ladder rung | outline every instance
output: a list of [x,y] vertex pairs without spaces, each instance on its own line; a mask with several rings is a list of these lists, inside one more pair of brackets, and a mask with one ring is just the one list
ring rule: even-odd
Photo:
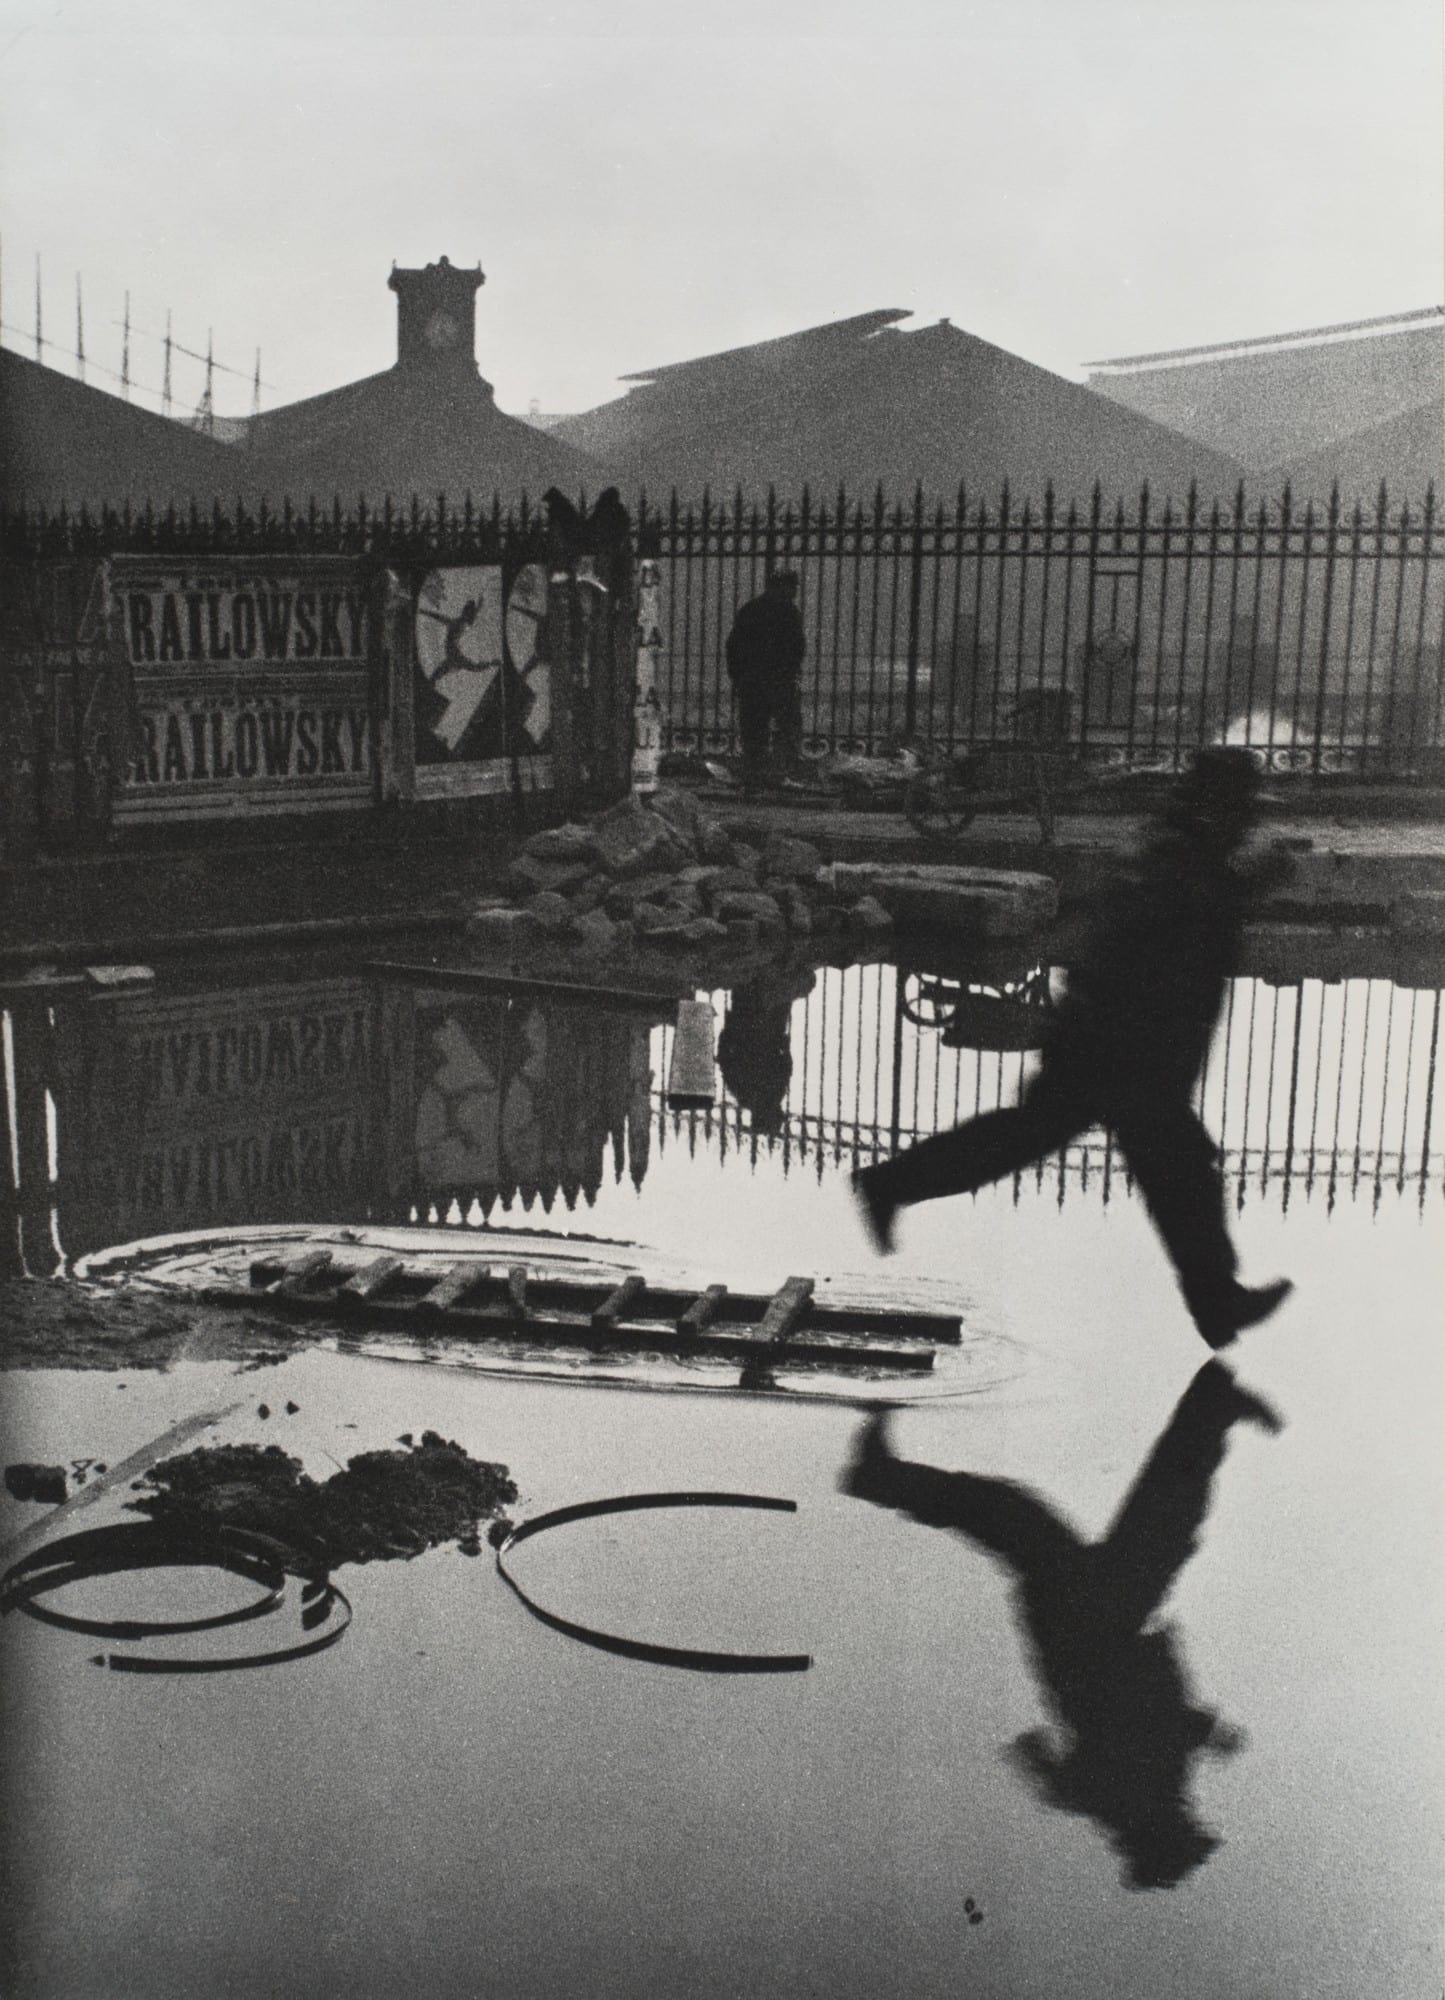
[[375,1296],[391,1278],[404,1269],[403,1258],[390,1254],[382,1254],[355,1272],[342,1288],[342,1297],[363,1301],[368,1300]]
[[786,1341],[806,1312],[812,1300],[814,1281],[808,1278],[793,1276],[788,1278],[774,1295],[756,1329],[757,1339],[777,1344]]
[[675,1330],[681,1337],[697,1336],[710,1325],[717,1315],[728,1289],[725,1285],[715,1284],[706,1288],[675,1320]]
[[267,1288],[282,1296],[292,1296],[305,1290],[312,1280],[330,1268],[332,1261],[331,1251],[324,1249],[313,1249],[288,1260],[284,1268],[284,1275]]
[[639,1274],[628,1274],[591,1314],[591,1325],[595,1331],[615,1326],[624,1313],[635,1304],[645,1291],[645,1281]]
[[470,1259],[454,1262],[418,1302],[418,1309],[429,1312],[450,1310],[459,1304],[467,1293],[489,1276],[489,1267]]

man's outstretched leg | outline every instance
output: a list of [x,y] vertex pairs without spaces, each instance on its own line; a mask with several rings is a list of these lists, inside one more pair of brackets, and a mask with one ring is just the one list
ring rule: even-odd
[[1239,1385],[1224,1362],[1213,1358],[1199,1369],[1098,1547],[1101,1585],[1111,1596],[1121,1621],[1138,1631],[1159,1606],[1180,1569],[1196,1551],[1199,1533],[1208,1510],[1213,1480],[1222,1462],[1229,1430],[1238,1422],[1249,1422],[1272,1434],[1284,1428],[1280,1416],[1259,1397]]
[[891,1158],[854,1174],[853,1187],[875,1249],[886,1255],[894,1249],[893,1230],[897,1209],[921,1202],[976,1190],[1015,1173],[1049,1155],[1092,1124],[1096,1114],[1081,1090],[1045,1071],[1030,1085],[1018,1107],[986,1113],[949,1131],[918,1142]]
[[1109,1119],[1176,1271],[1184,1298],[1202,1338],[1215,1350],[1231,1343],[1240,1330],[1268,1318],[1293,1288],[1287,1279],[1251,1290],[1236,1280],[1237,1256],[1227,1227],[1223,1184],[1216,1147],[1186,1099],[1160,1096],[1157,1100],[1116,1110]]
[[872,1415],[855,1442],[853,1456],[841,1482],[844,1493],[902,1513],[923,1525],[961,1532],[1003,1560],[1020,1577],[1059,1572],[1078,1559],[1082,1544],[1070,1526],[1031,1491],[1013,1482],[962,1471],[945,1471],[895,1456],[887,1439],[888,1406]]

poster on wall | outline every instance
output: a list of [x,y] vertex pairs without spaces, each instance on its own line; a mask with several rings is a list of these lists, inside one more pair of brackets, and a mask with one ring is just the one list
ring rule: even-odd
[[376,762],[371,663],[373,608],[369,577],[353,559],[236,556],[189,563],[183,558],[119,558],[111,564],[112,641],[127,667],[126,747],[117,772],[117,818],[198,817],[366,806],[374,797]]
[[542,643],[547,591],[546,569],[536,563],[520,570],[505,590],[501,564],[437,568],[425,576],[417,595],[414,643],[413,734],[416,797],[459,797],[506,791],[516,782],[529,791],[552,784],[550,674]]

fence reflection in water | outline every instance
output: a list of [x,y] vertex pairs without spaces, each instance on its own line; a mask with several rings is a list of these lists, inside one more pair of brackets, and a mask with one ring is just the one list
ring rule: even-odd
[[[1423,1209],[1429,1188],[1445,1186],[1445,1124],[1437,1104],[1442,991],[1365,978],[1280,985],[1244,977],[1233,981],[1196,1102],[1224,1154],[1226,1176],[1237,1203],[1267,1195],[1287,1208],[1294,1195],[1335,1200],[1413,1193]],[[850,1168],[1013,1100],[1039,1060],[1031,1050],[947,1046],[946,1021],[919,1023],[899,968],[881,964],[820,972],[813,991],[793,1007],[790,1036],[791,1070],[778,1116],[760,1121],[730,1093],[714,1112],[670,1112],[655,1095],[660,1134],[758,1157],[771,1150],[790,1168]],[[1015,1181],[1016,1197],[1026,1184],[1098,1192],[1105,1201],[1128,1174],[1109,1136],[1095,1131]],[[653,1072],[665,1076],[670,1036],[659,1030]],[[712,995],[719,1022],[726,1023],[729,995]]]
[[[672,1029],[588,1003],[486,998],[348,977],[96,1001],[18,998],[2,1015],[5,1089],[0,1095],[0,1270],[48,1274],[88,1250],[162,1232],[285,1222],[464,1224],[592,1206],[609,1179],[645,1191],[652,1149],[677,1142],[826,1175],[1013,1100],[1031,1068],[1049,1001],[1049,968],[1013,968],[1007,985],[928,976],[876,963],[713,994],[723,1094],[714,1111],[675,1113],[664,1102]],[[1201,1111],[1222,1145],[1235,1198],[1385,1198],[1445,1185],[1445,1133],[1435,1099],[1442,990],[1364,977],[1282,984],[1236,979],[1200,1088]],[[1033,1172],[1031,1183],[1110,1196],[1125,1170],[1106,1135],[1094,1132]]]

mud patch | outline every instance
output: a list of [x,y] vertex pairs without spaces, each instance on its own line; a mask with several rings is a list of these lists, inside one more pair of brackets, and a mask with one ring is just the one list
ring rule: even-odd
[[127,1504],[165,1527],[203,1534],[226,1526],[269,1536],[325,1571],[349,1563],[408,1559],[453,1540],[465,1554],[480,1553],[480,1525],[518,1497],[506,1466],[472,1458],[463,1447],[430,1431],[400,1449],[362,1452],[323,1483],[310,1478],[299,1461],[277,1446],[237,1445],[199,1448],[158,1463],[146,1476],[141,1497]]
[[16,1500],[51,1505],[63,1504],[67,1496],[68,1485],[66,1467],[50,1466],[27,1462],[17,1462],[4,1467],[5,1490]]
[[249,1367],[272,1365],[316,1341],[316,1330],[291,1332],[271,1319],[172,1302],[145,1291],[87,1287],[70,1279],[0,1279],[0,1369],[71,1369],[123,1371],[165,1371],[179,1361],[237,1360]]

